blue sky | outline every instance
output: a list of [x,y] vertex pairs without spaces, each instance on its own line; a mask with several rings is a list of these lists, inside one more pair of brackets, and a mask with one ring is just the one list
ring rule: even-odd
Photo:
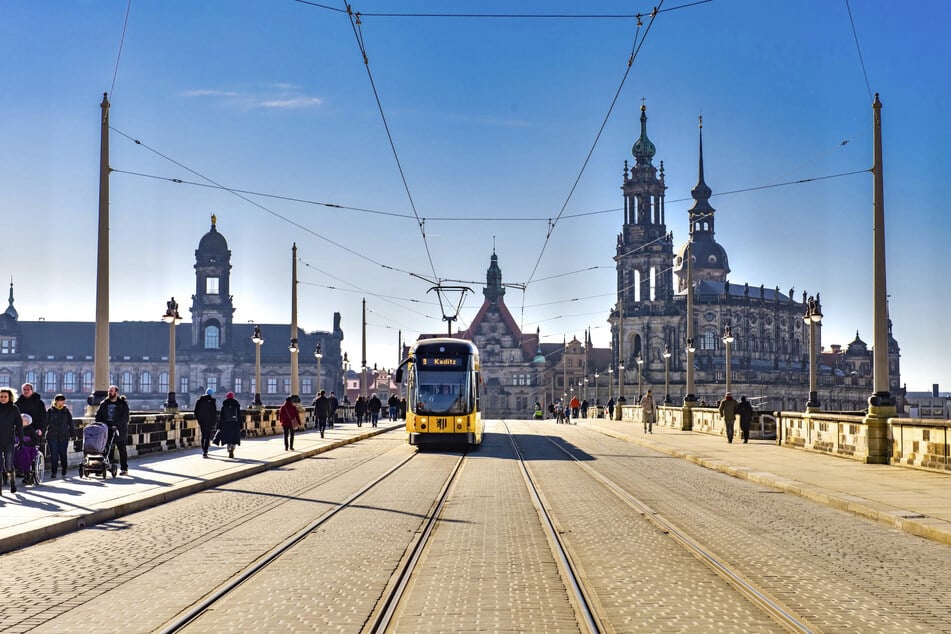
[[[330,330],[333,311],[341,311],[350,358],[360,357],[360,299],[367,297],[369,362],[392,367],[400,328],[406,338],[446,328],[425,277],[475,282],[459,317],[462,327],[476,314],[493,244],[506,282],[531,282],[524,292],[510,287],[505,301],[525,330],[540,328],[544,341],[559,342],[590,329],[596,345],[609,343],[606,319],[617,285],[612,258],[621,221],[621,169],[637,136],[641,98],[647,104],[648,130],[667,175],[667,223],[678,247],[686,239],[689,192],[697,179],[697,115],[703,114],[706,183],[713,189],[717,237],[730,256],[732,282],[823,294],[823,345],[872,339],[872,177],[866,173],[733,194],[726,192],[870,169],[873,92],[880,92],[883,108],[888,284],[894,331],[902,350],[902,380],[912,390],[951,386],[945,330],[938,326],[949,309],[945,281],[951,181],[946,175],[951,103],[944,30],[951,4],[850,0],[864,71],[844,0],[665,2],[656,20],[600,18],[521,19],[381,16],[374,12],[625,15],[652,10],[652,3],[511,0],[354,2],[373,78],[408,188],[404,187],[350,21],[344,12],[287,0],[133,0],[121,49],[127,0],[6,1],[0,4],[0,41],[6,88],[0,108],[4,129],[0,166],[0,202],[9,232],[0,260],[0,279],[13,278],[20,319],[94,320],[100,103],[103,91],[111,97],[111,167],[112,320],[158,320],[172,294],[186,307],[194,290],[194,251],[214,212],[232,251],[235,321],[286,322],[290,319],[291,243],[300,246],[300,327]],[[172,183],[171,178],[367,210],[373,213]],[[635,36],[642,45],[595,145],[627,67]],[[425,220],[425,243],[414,214]]]

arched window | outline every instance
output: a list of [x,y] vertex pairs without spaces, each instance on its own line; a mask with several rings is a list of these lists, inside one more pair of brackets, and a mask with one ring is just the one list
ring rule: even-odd
[[152,393],[152,375],[148,372],[143,372],[140,377],[140,392],[145,393]]
[[708,331],[703,332],[700,341],[700,350],[715,350],[717,338],[715,333],[711,330],[706,330]]
[[85,371],[82,375],[82,388],[83,392],[87,393],[91,393],[93,390],[93,372],[89,371]]
[[64,374],[63,383],[63,391],[66,393],[75,393],[77,388],[77,376],[75,372],[69,371]]
[[57,391],[57,375],[52,371],[48,371],[44,373],[43,379],[42,392],[49,394],[55,394]]
[[204,342],[204,349],[218,349],[220,346],[220,328],[214,324],[210,324],[205,327]]
[[131,372],[126,371],[121,374],[120,384],[119,386],[122,393],[127,394],[133,392],[134,385],[133,376]]
[[34,371],[28,371],[25,375],[25,382],[31,384],[35,386],[37,385],[37,373]]
[[161,372],[158,377],[158,391],[161,393],[167,393],[169,390],[169,376],[168,372]]

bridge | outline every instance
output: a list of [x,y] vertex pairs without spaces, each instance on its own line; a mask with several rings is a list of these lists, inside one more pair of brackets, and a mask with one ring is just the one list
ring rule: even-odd
[[[128,631],[265,631],[293,629],[355,631],[689,631],[697,629],[776,631],[949,631],[946,607],[951,597],[945,578],[951,557],[951,494],[944,473],[852,460],[755,439],[748,444],[727,444],[721,434],[658,426],[645,435],[633,409],[625,420],[583,419],[576,425],[557,425],[552,421],[489,421],[484,445],[469,454],[458,450],[419,452],[407,445],[400,422],[377,428],[337,425],[322,438],[310,431],[298,435],[296,452],[285,452],[281,437],[262,432],[244,439],[233,460],[216,447],[207,461],[185,441],[178,450],[145,453],[132,460],[128,478],[54,480],[0,497],[0,544],[8,605],[0,618],[3,631],[123,630]],[[36,601],[46,588],[55,589],[55,600]]]

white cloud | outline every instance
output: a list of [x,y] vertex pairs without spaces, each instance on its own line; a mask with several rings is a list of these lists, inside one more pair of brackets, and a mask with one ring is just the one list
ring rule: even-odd
[[261,109],[302,109],[319,107],[324,101],[320,98],[302,94],[296,85],[281,83],[268,85],[260,93],[212,89],[194,89],[183,91],[182,96],[189,98],[201,98],[217,100],[223,107],[235,108],[244,110]]

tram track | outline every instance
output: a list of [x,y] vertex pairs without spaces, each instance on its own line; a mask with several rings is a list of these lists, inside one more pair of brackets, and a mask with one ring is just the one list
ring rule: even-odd
[[703,563],[755,606],[786,630],[794,632],[809,632],[818,631],[796,615],[780,601],[750,581],[737,569],[701,542],[695,539],[686,531],[660,515],[642,500],[628,492],[624,487],[585,463],[561,442],[547,435],[546,440],[593,479],[651,523],[661,532]]
[[[367,494],[404,467],[420,454],[414,452],[394,465],[303,527],[299,529],[244,568],[236,573],[226,582],[208,592],[205,596],[159,630],[169,634],[187,630],[198,622],[203,615],[226,603],[232,594],[282,557],[288,554],[304,540],[340,513],[348,509],[356,507]],[[423,520],[422,527],[407,548],[406,553],[383,591],[375,609],[368,615],[367,625],[361,630],[367,632],[385,632],[397,613],[399,604],[429,538],[438,522],[438,518],[466,455],[464,452],[452,468],[429,512]],[[386,450],[367,458],[348,470],[353,469],[382,455]],[[326,479],[309,487],[314,488],[324,483]]]

